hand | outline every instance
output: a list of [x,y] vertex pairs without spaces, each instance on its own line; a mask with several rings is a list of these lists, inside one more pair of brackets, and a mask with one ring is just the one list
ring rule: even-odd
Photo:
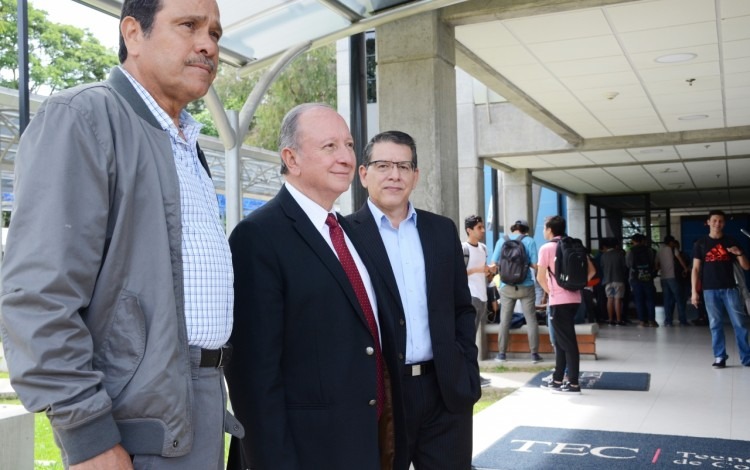
[[698,307],[700,302],[700,298],[699,294],[695,293],[693,293],[691,297],[691,304],[697,308]]
[[730,253],[736,255],[734,256],[739,256],[743,255],[743,254],[742,250],[738,247],[737,246],[733,246],[726,249]]
[[90,459],[75,465],[70,466],[68,470],[134,470],[130,456],[124,448],[119,443],[116,446]]

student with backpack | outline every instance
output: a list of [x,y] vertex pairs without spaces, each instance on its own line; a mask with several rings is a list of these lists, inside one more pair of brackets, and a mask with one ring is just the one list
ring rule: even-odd
[[526,322],[532,363],[537,363],[543,360],[538,353],[539,340],[538,325],[535,308],[535,292],[534,281],[530,268],[537,269],[537,249],[535,240],[529,235],[529,225],[527,221],[522,219],[516,221],[511,227],[511,234],[501,236],[496,245],[491,261],[497,265],[500,276],[500,323],[498,339],[498,353],[495,360],[502,362],[507,360],[507,349],[509,342],[509,332],[514,309],[517,301],[520,301]]
[[656,271],[656,255],[648,244],[645,236],[641,234],[636,234],[631,237],[632,246],[626,257],[626,263],[630,271],[629,279],[638,316],[641,327],[658,327],[659,325],[655,320],[655,303],[656,291],[654,283],[654,275]]
[[[580,393],[579,377],[580,357],[575,331],[575,316],[582,298],[581,291],[595,274],[596,270],[580,240],[565,236],[566,220],[560,216],[552,216],[545,221],[544,238],[550,242],[544,244],[539,251],[537,280],[549,297],[551,323],[554,331],[555,367],[552,380],[542,386],[556,393]],[[567,369],[568,382],[562,383]]]

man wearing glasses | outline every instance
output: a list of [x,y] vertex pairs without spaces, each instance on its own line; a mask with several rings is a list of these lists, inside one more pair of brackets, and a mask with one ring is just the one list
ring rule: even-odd
[[[418,180],[416,144],[409,134],[397,131],[387,131],[373,137],[364,150],[364,162],[359,168],[360,180],[370,197],[360,210],[348,217],[356,234],[363,243],[373,265],[368,269],[381,277],[391,294],[382,300],[390,305],[381,311],[395,314],[379,318],[384,347],[392,341],[402,364],[401,380],[408,441],[408,461],[403,469],[413,462],[415,469],[469,469],[471,464],[472,444],[472,406],[481,395],[474,330],[475,312],[468,287],[466,269],[457,228],[451,219],[415,208],[408,199]],[[395,462],[402,463],[398,455]]]

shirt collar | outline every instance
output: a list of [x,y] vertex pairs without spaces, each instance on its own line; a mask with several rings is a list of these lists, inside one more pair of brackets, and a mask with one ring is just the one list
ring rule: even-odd
[[[290,182],[286,181],[284,184],[287,189],[296,202],[297,202],[314,225],[319,228],[325,225],[325,222],[329,212],[304,194],[292,185]],[[333,210],[331,213],[336,214]]]
[[[149,109],[159,123],[163,130],[167,131],[174,135],[179,135],[179,130],[174,122],[166,112],[160,107],[153,97],[127,70],[120,66],[120,69],[128,79],[139,95],[146,103]],[[192,144],[196,141],[203,125],[197,121],[184,109],[180,113],[179,120],[182,131],[186,141]]]
[[[368,198],[367,203],[377,225],[382,227],[385,223],[387,227],[393,227],[390,221],[386,215],[374,204],[370,198]],[[412,220],[415,226],[417,225],[417,214],[413,206],[410,201],[408,204],[407,216],[403,221]]]

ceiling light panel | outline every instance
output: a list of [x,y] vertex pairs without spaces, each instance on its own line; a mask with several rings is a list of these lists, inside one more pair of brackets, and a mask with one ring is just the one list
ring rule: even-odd
[[677,64],[669,64],[659,63],[655,61],[656,58],[670,53],[693,53],[697,56],[692,60],[688,62],[692,64],[704,62],[718,61],[720,56],[718,44],[715,41],[711,44],[692,46],[688,48],[674,48],[666,50],[662,49],[634,54],[630,54],[630,59],[634,66],[639,70],[656,69],[675,66]]

